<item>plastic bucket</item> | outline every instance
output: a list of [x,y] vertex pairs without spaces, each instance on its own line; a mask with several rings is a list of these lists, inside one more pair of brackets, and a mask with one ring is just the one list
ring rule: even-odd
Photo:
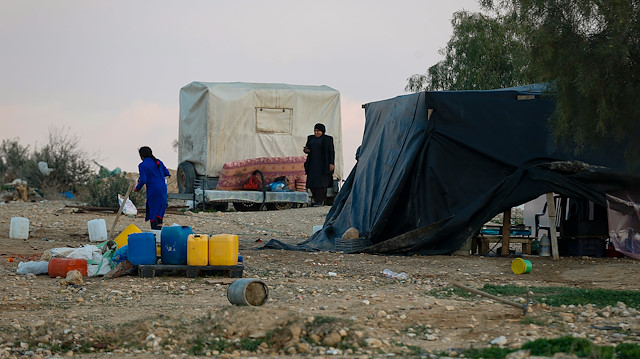
[[29,233],[29,219],[21,217],[12,217],[10,221],[10,230],[9,237],[16,239],[28,239]]
[[260,280],[255,278],[243,278],[234,281],[229,286],[227,290],[227,297],[230,303],[237,305],[260,306],[266,302],[268,298],[268,288],[266,284]]
[[89,238],[90,242],[101,242],[107,240],[107,234],[106,223],[104,219],[95,219],[87,222],[88,228]]
[[511,268],[514,274],[525,274],[530,272],[532,268],[532,263],[528,260],[523,259],[521,258],[517,258],[512,261]]

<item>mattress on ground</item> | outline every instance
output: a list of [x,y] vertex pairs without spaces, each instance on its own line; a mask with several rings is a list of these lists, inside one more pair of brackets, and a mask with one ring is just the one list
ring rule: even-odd
[[[245,190],[241,191],[209,190],[204,190],[204,196],[207,202],[245,202],[260,203],[264,202],[269,203],[288,202],[306,204],[309,200],[309,195],[305,192],[294,191],[288,192],[274,192],[266,191],[263,195],[262,191]],[[196,197],[199,199],[203,192],[201,189],[196,189]]]
[[288,180],[290,189],[296,191],[306,191],[306,176],[304,168],[304,163],[307,156],[289,156],[287,157],[266,157],[254,158],[231,162],[224,164],[216,188],[218,190],[243,190],[246,183],[251,175],[255,170],[259,170],[263,175],[265,184],[272,183],[278,177],[285,176]]

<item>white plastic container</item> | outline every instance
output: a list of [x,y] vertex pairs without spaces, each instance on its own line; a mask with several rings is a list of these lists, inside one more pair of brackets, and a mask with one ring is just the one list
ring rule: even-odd
[[18,239],[28,239],[29,235],[29,223],[30,223],[28,218],[18,217],[12,217],[10,223],[10,233],[8,237]]
[[89,238],[90,242],[99,242],[106,241],[108,236],[107,235],[106,223],[104,219],[96,219],[88,221],[88,226]]

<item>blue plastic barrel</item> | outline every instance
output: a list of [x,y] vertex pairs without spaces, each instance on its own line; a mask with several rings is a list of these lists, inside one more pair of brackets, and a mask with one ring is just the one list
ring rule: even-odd
[[161,259],[163,264],[178,265],[187,265],[187,244],[188,236],[194,233],[190,226],[164,226],[161,231]]
[[141,233],[130,233],[127,240],[128,242],[128,248],[127,259],[134,265],[149,265],[156,264],[156,248],[155,237],[154,233],[145,232]]

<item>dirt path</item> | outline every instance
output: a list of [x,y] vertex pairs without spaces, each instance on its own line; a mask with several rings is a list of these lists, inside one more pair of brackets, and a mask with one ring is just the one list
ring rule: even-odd
[[[38,203],[9,202],[0,206],[0,356],[45,357],[54,353],[99,356],[100,352],[109,351],[135,357],[150,357],[157,354],[220,355],[229,357],[307,355],[377,356],[446,352],[454,356],[456,349],[488,346],[492,340],[513,349],[537,338],[550,338],[569,334],[587,338],[599,344],[613,344],[625,341],[638,342],[640,338],[640,318],[636,310],[623,305],[607,308],[584,306],[555,308],[535,304],[525,318],[520,309],[480,296],[461,297],[451,293],[452,282],[481,288],[486,284],[506,284],[535,287],[550,286],[638,290],[640,262],[624,258],[561,258],[560,262],[548,258],[530,257],[534,269],[527,275],[515,275],[509,270],[512,258],[471,256],[420,256],[404,257],[333,253],[310,253],[259,249],[268,240],[274,238],[293,244],[303,242],[311,232],[313,225],[322,224],[329,207],[305,208],[281,211],[169,214],[164,222],[191,226],[195,233],[234,233],[239,235],[241,252],[245,262],[244,277],[257,277],[269,286],[269,301],[261,307],[242,307],[230,305],[225,291],[231,280],[222,278],[188,278],[181,276],[146,278],[127,276],[105,281],[100,277],[86,278],[81,286],[64,286],[48,276],[16,275],[17,262],[35,258],[52,248],[88,244],[87,221],[104,217],[110,229],[113,214],[80,213],[77,208],[65,207],[72,202],[47,201]],[[31,231],[28,240],[9,239],[10,218],[17,216],[29,218]],[[118,231],[132,223],[146,230],[143,216],[119,218]],[[384,277],[381,273],[385,268],[409,274],[404,282]],[[525,300],[525,292],[509,300]]]

